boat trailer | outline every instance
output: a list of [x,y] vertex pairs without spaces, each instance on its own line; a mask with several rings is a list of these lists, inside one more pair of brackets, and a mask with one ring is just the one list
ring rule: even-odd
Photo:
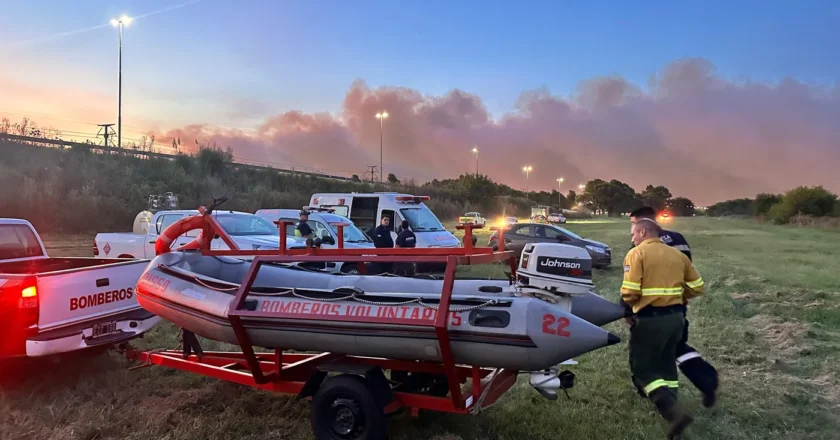
[[[232,250],[210,250],[210,240],[202,240],[200,251],[206,256],[254,256],[253,261],[228,310],[228,317],[237,337],[242,352],[204,352],[191,332],[183,330],[183,350],[142,350],[127,346],[123,347],[127,358],[142,363],[132,368],[157,365],[198,374],[263,390],[296,395],[298,399],[311,399],[310,420],[315,439],[365,439],[378,440],[387,438],[385,416],[406,410],[415,416],[422,410],[461,414],[477,414],[494,403],[515,384],[519,371],[454,364],[447,323],[450,318],[450,304],[457,266],[509,261],[511,283],[515,276],[516,262],[514,252],[504,250],[504,228],[499,228],[499,251],[473,246],[472,231],[483,227],[470,224],[458,225],[457,229],[466,231],[463,248],[447,248],[345,249],[343,243],[343,224],[337,224],[338,249],[286,249],[285,230],[288,222],[277,222],[281,247],[277,250],[240,250],[211,214],[212,208],[207,210],[201,209],[205,222],[202,232],[206,238],[217,234]],[[245,331],[241,318],[267,318],[270,313],[246,308],[246,301],[261,266],[266,263],[331,262],[337,261],[362,263],[446,263],[440,302],[433,322],[383,317],[318,315],[318,319],[362,323],[395,322],[404,325],[434,328],[443,362],[412,361],[345,355],[337,353],[288,353],[276,348],[273,352],[256,352]],[[272,312],[269,316],[306,320],[314,317],[305,314]],[[566,387],[571,386],[569,374],[564,379]]]

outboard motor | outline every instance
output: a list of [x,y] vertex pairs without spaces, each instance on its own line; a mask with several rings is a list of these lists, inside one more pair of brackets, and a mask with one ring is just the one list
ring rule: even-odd
[[627,316],[628,310],[622,306],[592,292],[593,288],[591,257],[585,249],[569,245],[550,243],[534,243],[525,246],[521,255],[519,269],[517,270],[516,283],[521,289],[538,289],[553,298],[537,295],[547,300],[555,301],[562,297],[570,299],[571,313],[597,326],[601,326]]
[[589,293],[594,286],[592,279],[592,267],[591,258],[587,250],[578,247],[569,245],[549,243],[532,243],[526,245],[522,252],[516,281],[519,285],[537,288],[556,293],[563,293],[573,295],[583,295]]

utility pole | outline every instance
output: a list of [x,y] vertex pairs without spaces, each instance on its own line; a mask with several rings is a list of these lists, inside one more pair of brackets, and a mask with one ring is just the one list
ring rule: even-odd
[[364,174],[370,173],[370,179],[371,183],[375,183],[375,175],[378,167],[375,165],[372,165],[365,167],[369,170]]
[[111,127],[115,124],[111,123],[112,124],[97,124],[100,128],[97,134],[98,138],[101,134],[104,139],[104,145],[106,153],[110,153],[110,147],[109,138],[115,134],[113,129]]

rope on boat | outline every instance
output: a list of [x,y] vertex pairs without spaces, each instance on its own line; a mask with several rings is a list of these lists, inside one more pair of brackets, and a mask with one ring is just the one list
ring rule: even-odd
[[[289,294],[298,298],[312,301],[325,302],[333,302],[349,300],[359,302],[365,304],[379,306],[399,306],[411,304],[416,304],[420,306],[434,310],[439,310],[439,306],[422,302],[422,298],[415,298],[410,300],[399,302],[386,302],[372,301],[361,298],[355,292],[345,296],[333,298],[316,298],[307,296],[299,293],[293,287],[293,289],[275,293],[261,293],[262,296],[285,296]],[[493,305],[497,305],[499,301],[495,299],[491,299],[481,304],[458,308],[454,308],[450,307],[449,312],[465,312],[474,310]],[[224,288],[212,286],[193,275],[195,282],[204,287],[213,290],[223,292],[230,292],[237,291],[239,287]]]
[[[417,298],[401,302],[380,302],[367,300],[359,297],[357,293],[353,293],[342,297],[327,299],[310,297],[297,293],[297,289],[292,289],[291,294],[296,297],[307,300],[329,302],[347,300],[351,300],[371,305],[380,306],[398,306],[402,305],[415,304],[434,310],[439,310],[439,306],[430,304],[423,303],[421,298]],[[449,312],[461,312],[470,311],[484,307],[498,304],[499,300],[492,299],[478,305],[459,308],[450,308]]]
[[236,287],[226,288],[216,287],[212,286],[207,283],[206,283],[196,276],[193,276],[194,281],[200,285],[206,288],[217,291],[224,292],[231,292],[236,291],[240,288],[238,286]]

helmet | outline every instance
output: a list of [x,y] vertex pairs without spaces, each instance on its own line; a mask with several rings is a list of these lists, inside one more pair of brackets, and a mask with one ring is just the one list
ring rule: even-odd
[[305,209],[302,209],[299,213],[300,216],[307,216],[311,213]]

